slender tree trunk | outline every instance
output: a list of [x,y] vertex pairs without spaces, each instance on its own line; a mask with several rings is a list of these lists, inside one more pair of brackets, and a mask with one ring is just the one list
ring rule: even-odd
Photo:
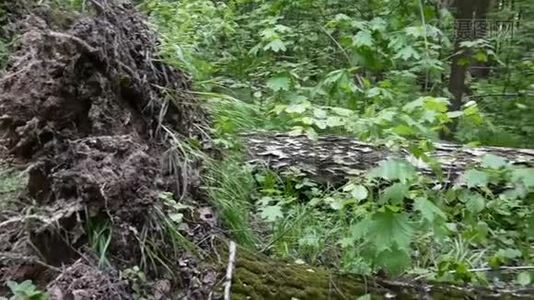
[[454,111],[462,108],[464,95],[468,94],[468,88],[465,83],[467,70],[470,64],[462,62],[469,62],[471,54],[469,51],[463,51],[461,44],[463,41],[481,38],[484,36],[484,32],[474,27],[474,20],[485,20],[490,6],[490,0],[455,0],[454,3],[456,23],[457,21],[456,32],[455,49],[451,64],[451,72],[449,82],[449,89],[453,96],[451,103],[450,109]]

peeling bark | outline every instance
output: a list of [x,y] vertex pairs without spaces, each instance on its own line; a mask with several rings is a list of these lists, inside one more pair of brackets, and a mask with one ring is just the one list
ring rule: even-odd
[[[249,162],[257,166],[264,166],[276,170],[286,169],[290,167],[295,167],[301,170],[319,182],[336,184],[341,183],[348,177],[362,175],[368,170],[376,166],[379,162],[389,158],[407,159],[423,173],[431,176],[435,175],[430,166],[412,155],[408,150],[393,151],[387,148],[357,141],[357,140],[345,137],[333,136],[320,137],[316,141],[304,136],[293,136],[286,134],[253,133],[244,135],[245,143],[248,152]],[[527,167],[534,167],[534,150],[497,147],[488,147],[468,148],[461,145],[453,144],[435,143],[435,152],[428,154],[440,163],[446,182],[458,182],[461,173],[467,168],[478,165],[486,154],[493,154],[506,158],[512,165],[521,165]]]

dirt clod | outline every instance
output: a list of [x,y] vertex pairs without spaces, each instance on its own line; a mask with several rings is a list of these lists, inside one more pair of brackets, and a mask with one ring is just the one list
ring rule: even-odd
[[74,299],[78,300],[101,299],[131,299],[128,289],[128,283],[118,279],[118,275],[110,271],[103,271],[97,268],[93,265],[89,265],[80,259],[67,268],[56,278],[49,284],[47,289],[50,296],[51,300],[61,300]]

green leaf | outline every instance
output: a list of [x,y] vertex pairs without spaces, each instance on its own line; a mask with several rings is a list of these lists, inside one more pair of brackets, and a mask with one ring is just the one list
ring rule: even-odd
[[361,239],[365,238],[368,233],[372,223],[371,219],[368,217],[355,224],[350,227],[350,231],[353,239],[358,240],[356,239]]
[[325,110],[321,109],[315,108],[313,111],[314,116],[319,119],[323,119],[327,117],[327,112]]
[[374,31],[382,31],[386,29],[387,23],[385,20],[379,17],[375,17],[370,21],[368,23],[370,29]]
[[457,64],[461,66],[467,66],[470,62],[469,58],[465,57],[461,57],[458,61]]
[[43,292],[37,289],[35,285],[33,284],[31,280],[26,280],[19,284],[13,281],[7,281],[7,285],[11,291],[15,295],[10,299],[40,300],[47,300],[48,296]]
[[403,271],[407,269],[411,266],[411,259],[407,250],[398,250],[395,248],[392,249],[388,249],[381,252],[377,255],[376,259],[376,263],[380,266],[386,269],[390,274],[394,276],[399,274]]
[[447,116],[452,119],[453,118],[457,118],[464,115],[464,112],[462,111],[453,111],[451,112],[447,112]]
[[305,101],[301,103],[295,103],[288,105],[286,109],[284,110],[288,113],[294,113],[301,114],[303,113],[311,106],[309,102],[307,101]]
[[434,222],[437,216],[438,217],[446,220],[446,216],[444,212],[438,207],[433,203],[425,198],[421,197],[419,197],[415,199],[414,205],[416,210],[420,212],[421,212],[422,217],[430,222]]
[[476,214],[484,210],[485,206],[485,200],[483,196],[478,193],[469,193],[469,195],[466,204],[466,208],[470,213],[475,214]]
[[274,39],[263,47],[264,50],[269,50],[269,49],[276,53],[280,52],[281,51],[283,52],[287,50],[287,49],[283,41],[279,39]]
[[479,62],[487,62],[488,58],[487,54],[482,51],[480,51],[473,55],[473,58]]
[[181,213],[172,213],[168,215],[169,219],[175,223],[176,224],[181,224],[183,220],[183,214]]
[[333,110],[331,111],[338,115],[344,117],[349,117],[355,113],[351,110],[343,108],[338,107],[334,107],[330,109]]
[[311,232],[307,234],[306,234],[303,236],[298,240],[298,244],[301,246],[305,246],[318,247],[320,246],[320,240],[321,236],[317,235],[317,233],[315,232]]
[[465,181],[465,182],[469,188],[478,187],[482,187],[487,186],[487,185],[489,181],[489,175],[484,172],[476,170],[469,170],[464,173],[463,177]]
[[329,204],[330,207],[334,210],[340,210],[343,208],[344,204],[344,200],[339,198],[328,197],[324,199],[325,202]]
[[522,252],[517,249],[509,248],[505,248],[507,249],[500,249],[491,257],[488,264],[494,268],[501,266],[501,265],[509,263],[514,260],[518,259],[522,257]]
[[292,29],[291,28],[287,26],[280,24],[276,24],[274,28],[276,31],[281,33],[288,32]]
[[335,117],[331,116],[327,118],[326,123],[328,127],[336,127],[344,125],[343,119],[339,117]]
[[378,87],[374,87],[366,91],[366,97],[371,98],[375,97],[380,96],[383,89],[382,89]]
[[411,127],[403,124],[401,124],[396,126],[391,130],[395,133],[402,136],[407,136],[414,135],[418,132]]
[[516,185],[514,188],[506,190],[499,195],[499,199],[506,200],[524,199],[528,196],[529,192],[528,192],[527,188],[522,185]]
[[368,192],[367,188],[366,188],[362,185],[357,185],[351,190],[351,194],[356,200],[360,201],[365,200],[368,196],[369,193]]
[[396,59],[400,58],[406,61],[412,58],[416,60],[420,59],[421,57],[414,49],[414,48],[410,46],[407,46],[403,48],[393,57]]
[[305,133],[307,136],[309,138],[313,140],[317,139],[318,137],[318,135],[316,131],[311,127],[307,128],[306,127]]
[[258,205],[264,207],[269,206],[271,202],[272,202],[276,200],[271,197],[267,196],[263,196],[265,197],[261,197],[257,202]]
[[353,238],[347,237],[341,239],[336,243],[339,244],[341,248],[346,248],[351,247],[354,243],[354,242]]
[[495,169],[499,169],[504,167],[507,166],[507,162],[505,158],[496,155],[490,154],[486,154],[482,159],[482,167],[487,168]]
[[293,94],[289,96],[289,100],[290,99],[292,103],[305,103],[311,107],[311,105],[309,101],[307,101],[308,99],[307,97],[303,95]]
[[447,111],[448,110],[449,100],[445,98],[441,97],[424,97],[423,106],[426,109],[431,111],[443,113]]
[[405,184],[401,183],[396,183],[384,189],[384,190],[382,194],[381,200],[385,202],[389,202],[391,204],[396,205],[402,203],[409,190],[409,186]]
[[368,231],[367,238],[369,238],[376,247],[379,252],[396,247],[400,250],[408,250],[414,231],[413,227],[407,215],[403,213],[395,213],[388,209],[383,212],[378,212],[373,215]]
[[513,169],[511,178],[513,182],[521,182],[525,187],[530,188],[534,188],[534,168],[519,168],[514,170]]
[[275,205],[273,206],[268,206],[260,208],[261,211],[260,216],[264,219],[269,222],[273,222],[277,220],[278,219],[283,217],[282,209],[281,206]]
[[290,89],[290,85],[291,81],[289,77],[285,76],[278,76],[280,77],[275,77],[268,80],[266,84],[268,88],[274,91],[279,91],[283,90],[287,91]]
[[496,254],[496,256],[503,259],[507,259],[509,260],[518,258],[522,256],[522,252],[516,249],[511,248],[508,248],[504,249],[499,249]]
[[410,26],[412,27],[407,27],[405,28],[405,32],[409,35],[410,35],[416,38],[421,37],[423,37],[425,34],[425,30],[423,26]]
[[313,120],[313,124],[314,124],[320,129],[326,129],[328,124],[327,121],[319,119],[315,119]]
[[369,32],[365,30],[361,30],[363,31],[359,31],[353,38],[353,45],[360,47],[364,46],[371,47],[373,46],[373,39],[370,33],[371,32]]
[[301,122],[306,125],[312,125],[314,123],[314,119],[310,117],[303,117],[302,119],[301,117]]
[[13,281],[9,281],[8,280],[7,285],[12,292],[12,293],[17,294],[21,293],[34,292],[36,288],[36,287],[32,282],[31,280],[26,280],[20,283],[18,283]]
[[415,178],[417,174],[416,170],[414,166],[405,161],[393,159],[388,159],[388,160],[380,162],[378,167],[374,168],[368,173],[371,178],[381,178],[389,180],[398,180],[403,183],[405,183],[409,180]]
[[525,271],[526,272],[522,272],[517,275],[517,279],[516,280],[519,285],[526,286],[531,285],[529,284],[533,281],[532,280],[530,273]]
[[371,300],[372,298],[371,299],[371,294],[368,294],[361,296],[356,299],[357,300]]
[[359,201],[366,199],[368,196],[368,191],[366,187],[362,185],[351,183],[349,183],[343,187],[343,191],[346,192],[350,192],[351,196],[353,197]]
[[402,107],[402,110],[409,113],[419,108],[422,108],[424,103],[424,97],[421,97],[417,99],[410,102],[406,104]]
[[270,40],[276,38],[274,37],[278,37],[278,34],[277,34],[275,29],[273,28],[266,28],[268,29],[264,29],[260,34],[264,39]]

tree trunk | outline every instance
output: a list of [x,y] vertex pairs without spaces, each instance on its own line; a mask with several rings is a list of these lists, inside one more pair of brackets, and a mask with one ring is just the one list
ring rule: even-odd
[[[361,142],[347,137],[331,136],[323,137],[313,140],[305,136],[293,136],[284,134],[253,133],[244,136],[250,162],[256,165],[263,165],[275,170],[296,167],[300,169],[319,182],[335,184],[343,183],[347,177],[360,175],[377,165],[380,161],[390,158],[406,159],[413,164],[423,173],[429,175],[434,175],[432,168],[428,165],[412,156],[408,150],[393,151],[387,148]],[[494,154],[505,158],[514,165],[534,166],[534,150],[493,147],[465,148],[461,145],[436,143],[434,152],[430,154],[441,166],[446,182],[458,182],[463,171],[470,166],[476,166],[486,154]]]
[[[297,299],[301,300],[316,299],[356,299],[360,296],[370,295],[372,299],[432,299],[436,300],[455,299],[532,299],[534,292],[534,288],[515,289],[491,289],[480,287],[468,287],[440,284],[434,284],[417,281],[396,281],[378,278],[344,274],[336,274],[320,268],[278,261],[261,254],[255,254],[243,248],[238,248],[231,289],[232,295],[231,299],[243,299],[260,300]],[[218,253],[225,256],[228,252],[225,244],[217,242]]]
[[449,89],[453,96],[450,109],[454,111],[460,110],[463,104],[463,97],[468,91],[466,84],[465,85],[466,74],[469,65],[461,62],[464,61],[470,61],[471,52],[463,50],[460,43],[467,40],[475,40],[484,36],[485,32],[477,30],[473,21],[485,19],[490,5],[490,0],[454,0],[456,24],[456,36],[454,53],[451,64],[451,72],[449,82]]

